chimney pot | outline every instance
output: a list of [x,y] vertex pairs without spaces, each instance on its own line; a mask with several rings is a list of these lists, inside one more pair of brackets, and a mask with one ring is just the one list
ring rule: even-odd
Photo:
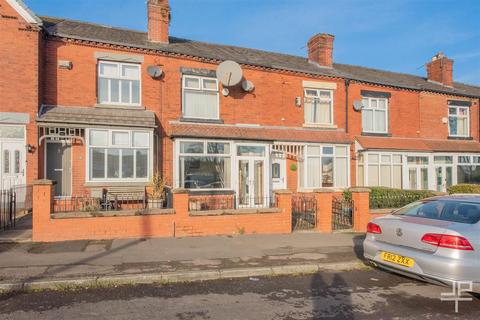
[[309,61],[316,63],[321,66],[326,67],[333,67],[333,48],[334,36],[330,34],[324,33],[320,33],[322,34],[317,34],[310,38],[307,44],[308,50],[308,57]]
[[437,54],[432,57],[431,62],[426,64],[427,74],[427,78],[431,81],[440,83],[446,86],[453,87],[453,63],[454,61],[446,57],[442,52],[438,52]]
[[148,39],[152,42],[165,43],[169,43],[169,34],[170,12],[169,0],[147,0],[148,16]]

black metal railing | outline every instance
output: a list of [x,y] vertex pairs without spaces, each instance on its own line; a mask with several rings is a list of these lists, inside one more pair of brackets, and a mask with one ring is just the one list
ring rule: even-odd
[[162,199],[150,199],[147,194],[110,194],[106,191],[101,197],[79,196],[55,197],[53,201],[53,213],[80,212],[92,212],[90,213],[101,212],[116,211],[129,210],[139,212],[155,209],[162,209],[167,208],[167,201]]
[[16,211],[19,212],[28,213],[32,211],[33,207],[33,200],[32,202],[33,194],[33,186],[24,184],[25,185],[17,185],[11,188],[15,192],[16,198]]
[[16,214],[17,210],[16,205],[16,192],[12,189],[7,189],[5,190],[0,190],[0,229],[4,230],[15,227],[16,219]]
[[340,197],[334,197],[332,201],[332,230],[347,230],[353,228],[353,210],[354,206],[353,204],[353,200]]
[[314,196],[306,195],[292,195],[292,231],[303,230],[308,230],[316,228],[317,218],[317,202]]
[[250,209],[273,208],[277,207],[276,196],[266,197],[238,197],[235,195],[213,195],[199,196],[191,195],[189,198],[189,210],[192,211],[224,210],[233,209]]

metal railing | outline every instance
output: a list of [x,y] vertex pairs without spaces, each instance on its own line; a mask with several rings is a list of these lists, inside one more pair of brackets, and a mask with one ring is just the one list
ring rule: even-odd
[[292,231],[301,230],[308,230],[316,228],[317,216],[317,203],[316,198],[312,195],[296,194],[292,196]]
[[353,211],[354,205],[352,199],[341,197],[333,197],[332,202],[332,230],[347,230],[353,228]]
[[16,211],[19,212],[23,211],[25,213],[31,212],[33,208],[33,186],[24,184],[22,185],[17,185],[11,188],[15,192],[16,198]]
[[124,194],[109,194],[107,191],[102,197],[80,196],[54,197],[53,202],[53,213],[80,212],[92,212],[90,213],[101,212],[129,210],[140,212],[152,209],[162,209],[167,207],[167,202],[153,199],[149,199],[148,195]]
[[6,229],[15,227],[17,207],[16,209],[16,192],[12,189],[7,189],[5,190],[0,190],[0,229],[6,230]]
[[235,195],[215,195],[199,196],[191,195],[189,198],[189,211],[200,211],[217,210],[240,209],[252,209],[273,208],[277,208],[277,201],[275,196],[261,197],[238,197]]

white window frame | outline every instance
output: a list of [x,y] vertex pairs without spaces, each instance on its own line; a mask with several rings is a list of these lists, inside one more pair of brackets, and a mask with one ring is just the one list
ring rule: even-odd
[[[333,126],[334,124],[334,97],[333,90],[313,88],[305,87],[307,88],[304,88],[304,121],[306,125],[310,125],[329,126]],[[318,102],[329,102],[330,104],[330,121],[326,123],[318,122],[307,122],[305,119],[306,118],[305,114],[306,110],[305,105],[307,103],[307,99],[318,99]],[[325,98],[320,98],[321,96],[321,92],[328,92],[330,96],[331,97],[327,99]],[[307,91],[316,91],[316,95],[315,97],[307,94]]]
[[[333,161],[333,168],[332,172],[333,180],[333,186],[327,188],[346,188],[350,186],[350,150],[349,145],[345,145],[321,144],[307,144],[304,146],[303,165],[303,172],[299,173],[303,175],[303,186],[299,185],[299,189],[311,190],[318,188],[323,188],[323,178],[321,182],[321,186],[308,186],[308,158],[313,158],[313,157],[322,159],[324,157],[332,157]],[[347,186],[342,186],[338,185],[336,179],[336,158],[346,159],[346,180]],[[320,155],[308,155],[308,146],[320,147]],[[338,157],[336,150],[337,147],[346,147],[346,154]],[[323,154],[323,147],[333,147],[333,154]],[[321,166],[318,170],[322,170]]]
[[[470,108],[465,106],[449,105],[448,108],[448,132],[450,137],[470,137]],[[466,134],[462,135],[456,134],[452,134],[451,131],[450,122],[450,118],[454,118],[457,120],[460,118],[467,119],[467,127]],[[459,115],[459,109],[466,109],[467,113],[466,117],[463,115]],[[450,109],[454,109],[456,110],[456,114],[455,115],[451,115],[450,113]],[[458,130],[458,122],[457,124],[457,132]]]
[[[189,75],[183,75],[182,78],[182,117],[186,119],[199,119],[216,120],[220,120],[220,102],[218,82],[217,78],[199,76]],[[216,102],[216,118],[204,117],[192,117],[185,115],[185,90],[196,90],[200,92],[215,92],[217,97]],[[186,88],[186,78],[198,79],[199,83],[199,88]],[[216,87],[215,89],[209,89],[204,87],[203,82],[204,80],[215,81]]]
[[[153,149],[154,145],[153,136],[153,131],[138,129],[127,130],[121,129],[90,128],[86,130],[86,182],[149,182],[152,176],[153,166]],[[92,149],[112,149],[119,150],[119,160],[120,176],[117,178],[108,178],[108,166],[107,153],[105,153],[105,174],[104,178],[93,178],[92,173],[91,159]],[[121,178],[122,160],[122,149],[127,149],[134,150],[133,177],[131,178]],[[140,149],[143,150],[147,150],[148,155],[147,164],[147,177],[136,178],[136,158],[135,151]],[[104,146],[96,146],[90,144],[90,131],[102,131],[107,132],[107,144]],[[135,147],[133,144],[133,134],[136,132],[148,133],[149,139],[149,143],[148,147]],[[113,145],[113,132],[129,132],[129,145]]]
[[[378,186],[381,186],[381,169],[382,165],[386,165],[390,166],[390,186],[384,186],[386,187],[393,188],[394,175],[393,171],[393,167],[398,166],[402,167],[402,174],[401,179],[400,188],[403,188],[404,164],[405,158],[403,153],[393,152],[368,151],[366,152],[362,152],[363,159],[363,163],[357,162],[357,180],[358,178],[358,168],[363,165],[364,180],[362,185],[369,187],[369,186],[376,187],[371,185],[369,181],[369,175],[370,165],[374,165],[378,166],[377,171],[379,181]],[[369,160],[369,155],[378,155],[378,162],[372,164]],[[382,162],[382,156],[390,156],[390,162]],[[394,156],[400,156],[402,160],[401,162],[394,162]]]
[[[130,63],[120,62],[105,60],[99,60],[97,64],[97,100],[98,104],[105,105],[133,106],[141,106],[142,102],[142,69],[140,64],[134,63]],[[121,80],[130,80],[139,81],[139,102],[137,103],[130,102],[130,103],[121,102],[122,92],[122,87]],[[101,65],[105,64],[116,65],[117,67],[118,77],[101,76]],[[121,72],[122,70],[122,66],[133,66],[138,68],[139,75],[138,78],[122,76]],[[111,98],[111,79],[119,80],[119,102],[113,102]],[[107,92],[108,100],[103,102],[100,99],[100,79],[105,79],[109,80]],[[133,87],[130,82],[130,101],[132,101],[133,95]]]
[[[179,139],[175,140],[174,149],[174,161],[173,165],[174,175],[174,185],[177,187],[182,187],[182,181],[180,181],[180,157],[184,156],[205,157],[209,156],[214,157],[230,158],[230,188],[212,188],[190,189],[188,190],[207,191],[228,191],[235,190],[234,184],[235,182],[234,175],[235,171],[234,167],[235,155],[235,145],[233,141],[223,140],[216,140],[194,139]],[[207,147],[208,143],[221,143],[228,144],[230,149],[230,153],[220,154],[211,154],[207,153]],[[203,143],[203,153],[181,153],[181,142]]]
[[[366,100],[368,101],[368,105],[364,105],[362,109],[362,132],[367,133],[376,133],[385,134],[389,132],[389,99],[387,98],[380,98],[368,97],[362,96],[362,100]],[[385,102],[385,129],[384,131],[376,130],[375,129],[378,110],[384,110],[378,108],[379,104],[378,101],[380,100],[384,100]],[[374,129],[374,130],[365,130],[364,125],[364,113],[363,115],[364,110],[368,110],[372,111],[373,117],[372,121]],[[377,107],[372,109],[371,105],[371,101],[373,100],[377,100]]]

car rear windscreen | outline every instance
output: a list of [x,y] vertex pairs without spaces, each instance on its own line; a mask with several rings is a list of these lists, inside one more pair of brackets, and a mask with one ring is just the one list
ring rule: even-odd
[[469,224],[474,224],[480,221],[480,204],[455,200],[424,200],[422,201],[414,202],[394,212],[395,215],[415,216],[424,218]]

